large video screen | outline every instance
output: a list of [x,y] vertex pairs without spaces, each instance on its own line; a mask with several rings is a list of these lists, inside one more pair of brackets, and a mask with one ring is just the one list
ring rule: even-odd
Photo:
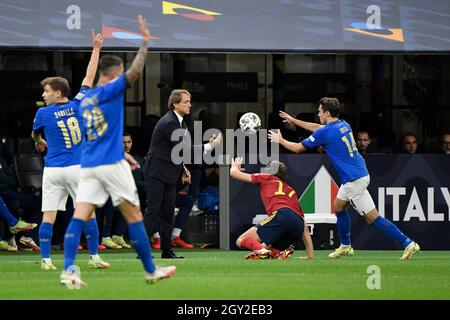
[[133,50],[139,46],[140,38],[136,17],[139,13],[147,18],[152,36],[149,48],[155,51],[263,52],[329,52],[350,51],[391,52],[395,51],[420,52],[450,52],[450,4],[448,0],[392,0],[388,1],[362,0],[175,0],[169,1],[151,0],[0,0],[0,47],[14,48],[21,47],[76,49],[91,47],[90,33],[92,28],[103,33],[106,39],[105,48]]

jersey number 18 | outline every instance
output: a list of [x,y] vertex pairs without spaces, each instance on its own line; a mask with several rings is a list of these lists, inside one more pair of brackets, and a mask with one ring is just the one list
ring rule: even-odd
[[[81,137],[81,132],[79,127],[79,123],[76,117],[71,117],[67,119],[66,123],[62,120],[58,121],[57,124],[58,126],[61,130],[65,143],[67,149],[72,148],[73,145],[77,145],[81,141],[82,135]],[[69,133],[70,131],[70,135],[69,137]]]

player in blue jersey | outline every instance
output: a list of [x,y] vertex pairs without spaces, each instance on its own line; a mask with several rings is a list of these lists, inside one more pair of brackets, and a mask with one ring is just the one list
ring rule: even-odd
[[[152,259],[150,245],[143,222],[137,189],[131,171],[129,163],[125,160],[124,149],[122,140],[124,124],[124,94],[129,85],[138,79],[145,64],[148,43],[150,36],[145,19],[138,15],[143,42],[130,68],[125,73],[122,59],[116,56],[106,55],[101,58],[99,64],[100,76],[96,87],[87,92],[81,103],[80,109],[84,119],[83,124],[86,130],[87,141],[83,150],[75,213],[67,229],[65,237],[65,246],[64,269],[60,279],[62,283],[71,284],[81,286],[85,284],[74,271],[75,260],[82,227],[93,210],[98,206],[103,206],[109,197],[119,209],[127,221],[131,240],[134,248],[140,257],[146,271],[145,279],[149,284],[171,276],[176,272],[176,266],[162,267],[156,267]],[[135,166],[136,162],[131,163]]]
[[[57,270],[50,257],[53,227],[58,209],[65,212],[67,199],[70,194],[75,203],[78,181],[78,175],[80,170],[81,154],[84,143],[84,131],[81,125],[82,119],[79,109],[79,105],[87,90],[92,87],[98,65],[99,56],[103,41],[102,34],[97,34],[93,29],[92,34],[93,51],[80,90],[73,100],[69,100],[70,88],[67,80],[60,77],[52,77],[44,79],[41,83],[44,91],[42,95],[47,105],[37,111],[33,126],[32,137],[38,150],[42,152],[48,148],[44,161],[42,206],[43,218],[39,231],[42,261],[40,266],[44,270]],[[98,254],[98,228],[94,212],[84,227],[89,249],[89,266],[96,268],[108,268],[110,265],[102,260]],[[44,132],[45,140],[41,137]]]
[[318,116],[320,120],[320,124],[301,121],[281,111],[280,116],[287,122],[292,123],[314,133],[300,143],[296,143],[285,140],[280,133],[269,130],[269,139],[273,142],[278,143],[293,152],[300,153],[312,148],[322,146],[336,169],[341,181],[341,185],[334,203],[334,208],[336,212],[338,232],[341,243],[340,247],[330,254],[330,258],[338,258],[342,256],[350,256],[354,254],[350,238],[350,219],[347,209],[350,203],[366,221],[389,238],[401,244],[405,249],[401,259],[409,259],[421,249],[418,244],[406,236],[390,221],[379,215],[374,203],[367,189],[370,179],[364,159],[358,152],[350,125],[343,120],[339,120],[340,106],[338,99],[325,97],[319,100]]

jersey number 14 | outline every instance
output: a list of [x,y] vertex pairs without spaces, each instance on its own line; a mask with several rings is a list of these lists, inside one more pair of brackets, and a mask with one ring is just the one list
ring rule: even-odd
[[356,145],[354,137],[352,133],[352,132],[349,133],[350,141],[345,135],[341,138],[342,140],[346,145],[349,152],[350,157],[354,157],[354,153],[358,151]]

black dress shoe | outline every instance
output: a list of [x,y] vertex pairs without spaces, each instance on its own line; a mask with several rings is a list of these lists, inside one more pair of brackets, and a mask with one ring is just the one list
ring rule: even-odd
[[161,258],[166,259],[184,259],[184,256],[177,255],[173,250],[163,250],[161,254]]

